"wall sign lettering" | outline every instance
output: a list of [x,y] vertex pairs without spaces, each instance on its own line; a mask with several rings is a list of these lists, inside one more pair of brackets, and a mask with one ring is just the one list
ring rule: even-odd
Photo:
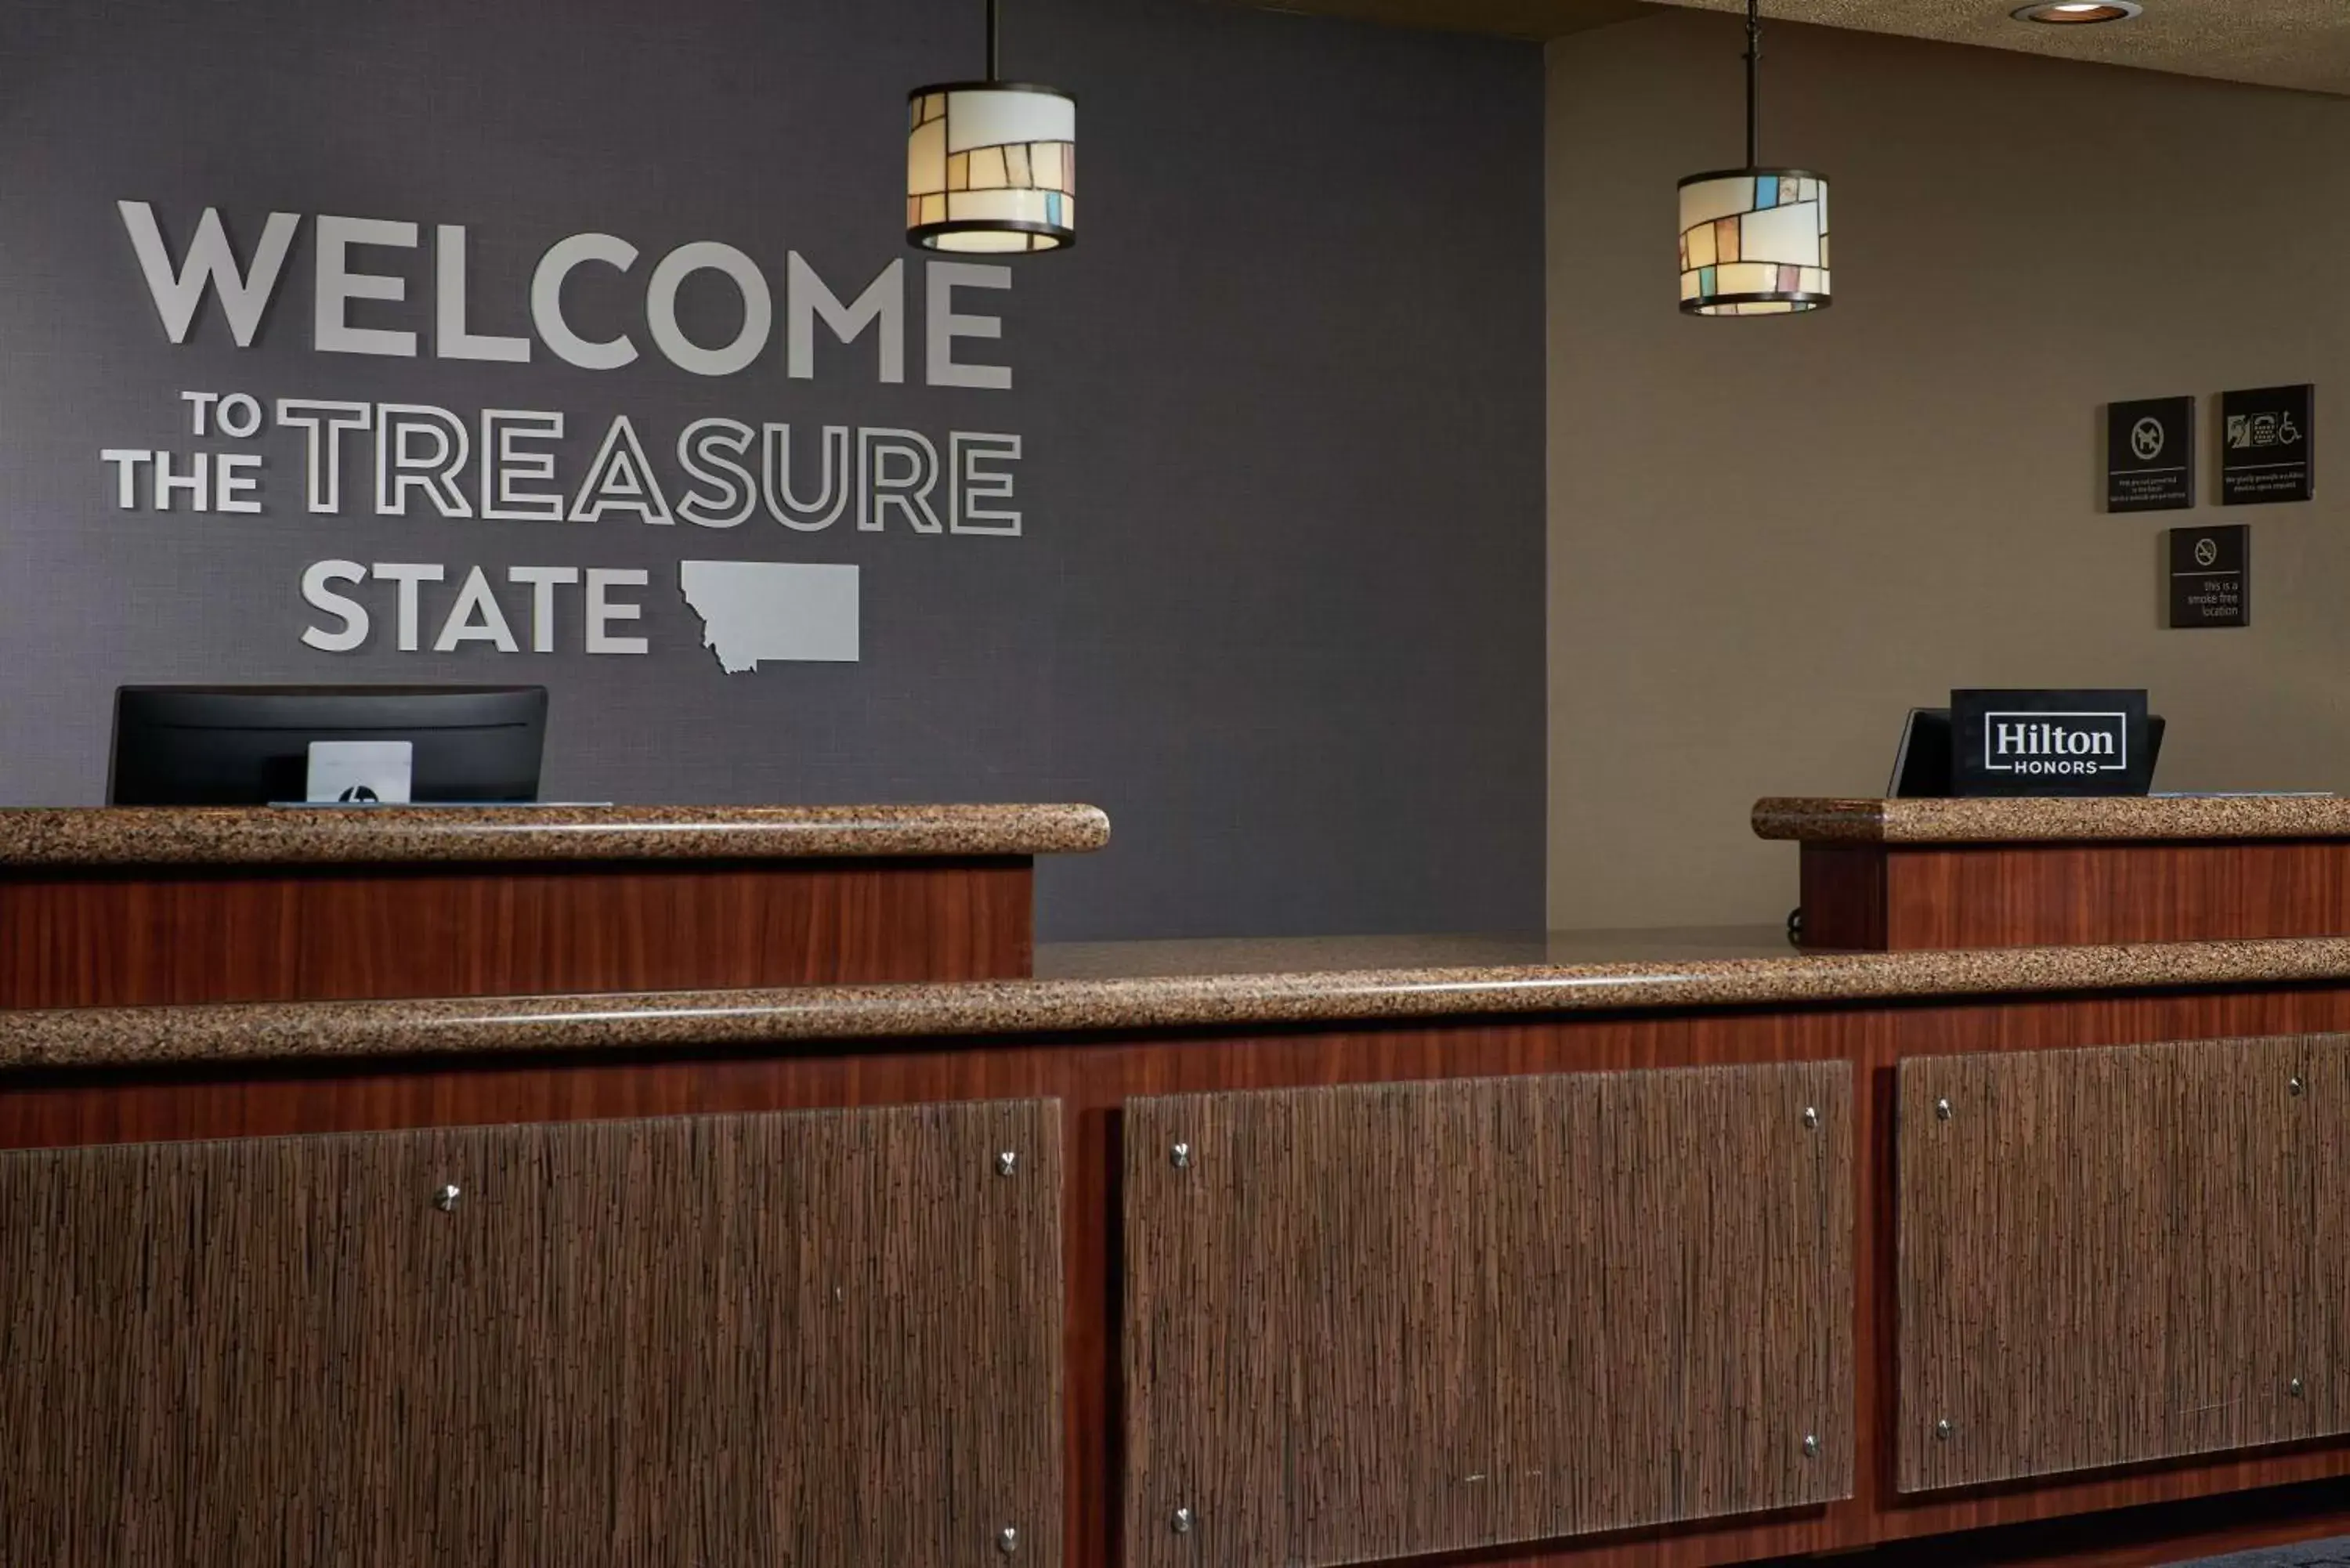
[[[102,446],[97,456],[117,510],[191,517],[301,516],[469,520],[483,527],[485,553],[517,538],[569,538],[515,532],[513,524],[658,529],[680,556],[671,582],[639,566],[390,559],[402,531],[341,536],[352,554],[311,561],[297,580],[310,619],[299,640],[316,651],[647,654],[644,595],[676,591],[704,623],[703,647],[729,674],[771,663],[859,661],[861,576],[857,564],[743,559],[828,533],[832,550],[867,535],[1016,541],[1027,531],[1015,496],[1024,438],[1001,429],[930,431],[796,417],[785,422],[746,402],[667,425],[607,408],[582,419],[559,409],[395,402],[300,386],[180,390],[188,444]],[[879,385],[1010,391],[1014,371],[976,342],[1003,337],[1003,321],[982,302],[1014,280],[1003,265],[893,258],[856,286],[837,290],[795,250],[769,266],[722,241],[693,240],[655,259],[619,235],[589,232],[557,239],[540,254],[525,297],[489,307],[467,296],[466,227],[272,212],[241,257],[217,209],[205,207],[175,254],[150,202],[116,202],[129,254],[166,340],[185,347],[200,317],[216,312],[239,348],[252,346],[307,225],[315,279],[308,346],[326,368],[358,358],[483,361],[484,379],[538,359],[624,379],[659,363],[695,378],[728,378],[764,362],[795,383],[861,369]],[[690,278],[740,306],[724,342],[689,337],[679,302]],[[575,274],[626,284],[642,316],[592,323],[566,286]],[[411,297],[401,253],[431,254],[430,297]],[[586,435],[597,443],[587,463],[559,456],[559,443]],[[491,317],[529,332],[484,330]]]

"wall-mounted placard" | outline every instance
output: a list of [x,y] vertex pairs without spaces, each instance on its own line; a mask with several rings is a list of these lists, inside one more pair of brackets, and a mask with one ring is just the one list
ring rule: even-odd
[[2191,508],[2194,504],[2194,397],[2175,397],[2112,403],[2107,408],[2106,511],[2116,514]]
[[2314,493],[2314,386],[2303,384],[2222,393],[2220,471],[2222,504],[2254,504],[2311,501]]
[[1952,692],[1952,794],[1959,796],[2126,795],[2148,793],[2154,762],[2148,742],[2147,694],[2144,690],[2030,689],[2026,690],[1959,690]]
[[2235,524],[2199,528],[2176,528],[2168,531],[2168,626],[2174,629],[2249,626],[2250,526]]

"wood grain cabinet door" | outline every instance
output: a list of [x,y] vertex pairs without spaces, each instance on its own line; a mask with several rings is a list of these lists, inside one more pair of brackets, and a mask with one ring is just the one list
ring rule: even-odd
[[1669,1521],[1815,1504],[1850,1495],[1854,1470],[1852,1065],[1837,1062],[1508,1078],[1134,1099],[1126,1109],[1127,1561],[1135,1568],[1254,1568],[1365,1563]]
[[25,1151],[0,1161],[0,1563],[100,1568],[267,1563],[273,1568],[629,1568],[639,1564],[995,1564],[1006,1529],[1036,1561],[1055,1561],[1060,1535],[1060,1159],[1057,1104],[1040,1101]]
[[1912,1491],[2096,1469],[2350,1431],[2350,1038],[2320,1035],[1918,1058],[1900,1064],[1898,1136],[1899,1488]]

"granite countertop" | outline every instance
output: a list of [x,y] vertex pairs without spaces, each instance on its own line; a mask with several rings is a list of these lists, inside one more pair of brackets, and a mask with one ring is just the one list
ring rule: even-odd
[[1752,829],[1764,839],[1861,845],[2324,838],[2350,837],[2350,799],[2334,795],[2267,794],[2234,796],[1908,799],[1765,798],[1753,807]]
[[1882,1000],[2350,980],[2350,938],[1799,956],[1769,929],[1492,939],[1467,938],[1098,945],[1039,950],[1037,980],[713,992],[0,1012],[0,1070],[411,1056],[754,1048],[816,1042],[1192,1028],[1731,1006],[1792,1007]]
[[286,865],[671,859],[773,859],[843,857],[1014,856],[1095,851],[1108,842],[1109,824],[1103,812],[1087,805],[627,806],[153,808],[0,808],[0,869],[65,866]]

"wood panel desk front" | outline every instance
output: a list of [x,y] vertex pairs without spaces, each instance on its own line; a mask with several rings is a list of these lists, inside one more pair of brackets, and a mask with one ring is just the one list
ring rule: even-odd
[[2327,795],[2253,797],[1904,800],[1766,799],[1754,807],[1753,825],[1761,837],[1800,843],[1804,944],[1817,950],[1908,950],[2033,945],[2253,940],[2350,934],[2350,801]]
[[[0,1560],[140,1563],[94,1455],[142,1433],[147,1527],[204,1551],[269,1540],[288,1565],[390,1562],[421,1532],[497,1553],[543,1499],[599,1497],[615,1534],[794,1560],[1235,1568],[1269,1562],[1694,1565],[1804,1553],[2238,1494],[2229,1513],[2116,1515],[2095,1533],[2207,1546],[2350,1531],[2350,1502],[2286,1490],[2350,1478],[2350,1286],[2337,1267],[2350,1175],[2350,939],[1804,958],[1750,932],[1582,940],[1228,944],[1046,951],[1038,980],[669,994],[0,1012],[0,1421],[56,1445],[23,1447],[0,1501]],[[322,1438],[234,1471],[166,1464],[244,1435],[237,1410]],[[310,1272],[201,1266],[205,1257],[283,1258],[297,1238]],[[337,1370],[288,1383],[283,1370],[327,1341]]]
[[1108,836],[1103,814],[1084,805],[727,807],[0,810],[0,1009],[546,993],[1021,978],[1030,972],[1034,855],[1097,849]]

